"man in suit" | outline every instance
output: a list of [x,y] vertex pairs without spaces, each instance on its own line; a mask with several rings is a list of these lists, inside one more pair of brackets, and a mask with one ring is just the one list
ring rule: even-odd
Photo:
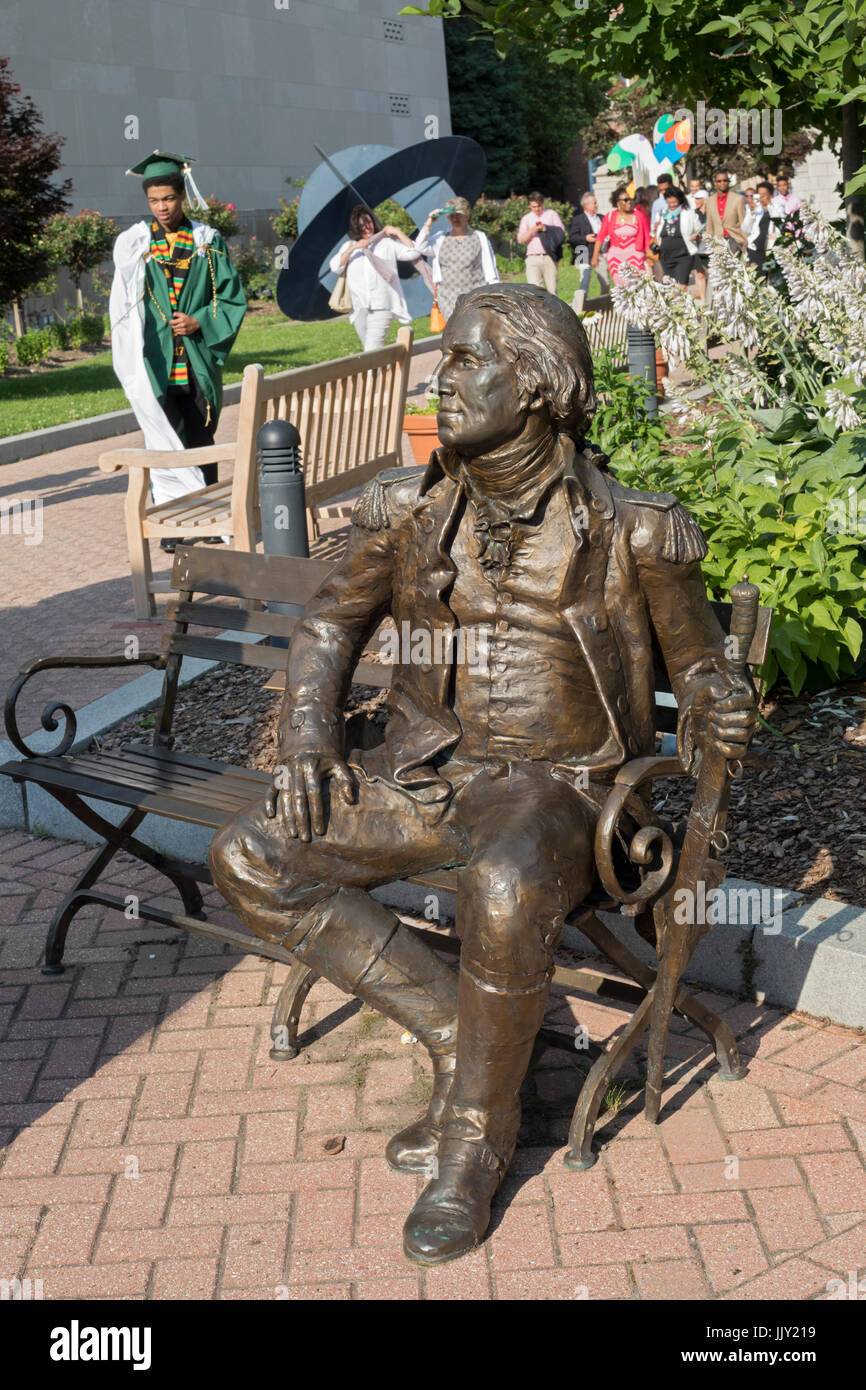
[[[584,441],[595,405],[591,353],[580,322],[566,305],[537,286],[481,286],[460,298],[443,336],[438,427],[442,444],[425,470],[390,470],[368,484],[356,507],[346,553],[306,608],[291,643],[280,732],[281,764],[265,806],[254,805],[216,835],[210,855],[214,881],[253,931],[288,948],[300,961],[412,1031],[433,1056],[434,1094],[426,1116],[390,1141],[386,1153],[393,1168],[435,1172],[405,1224],[403,1249],[410,1260],[427,1266],[455,1258],[479,1244],[489,1223],[491,1201],[512,1157],[520,1121],[519,1092],[543,1018],[556,948],[566,919],[595,883],[593,836],[600,803],[622,763],[654,750],[653,633],[664,656],[679,705],[679,745],[685,764],[708,743],[739,757],[755,721],[750,683],[731,676],[699,566],[706,545],[696,523],[671,495],[638,493],[616,483]],[[366,890],[400,877],[448,866],[462,866],[456,920],[462,944],[459,978]],[[405,639],[389,695],[386,742],[370,752],[345,755],[343,709],[355,661],[369,637],[389,614]],[[472,635],[490,649],[487,661],[465,660]]]
[[726,170],[717,170],[713,178],[714,192],[707,201],[707,217],[706,236],[724,238],[736,253],[741,254],[745,248],[747,239],[742,226],[748,210],[746,200],[741,194],[730,190],[730,178]]
[[[572,219],[569,230],[569,241],[573,249],[575,263],[581,267],[581,278],[572,307],[580,313],[590,282],[592,270],[591,263],[592,255],[602,219],[598,213],[597,199],[593,193],[587,192],[581,197],[581,209]],[[599,259],[596,272],[605,290],[609,290],[610,278],[607,269],[606,261]]]
[[761,268],[778,235],[778,230],[774,223],[774,191],[769,181],[761,181],[756,185],[757,203],[748,212],[741,227],[747,238],[747,257],[749,262]]

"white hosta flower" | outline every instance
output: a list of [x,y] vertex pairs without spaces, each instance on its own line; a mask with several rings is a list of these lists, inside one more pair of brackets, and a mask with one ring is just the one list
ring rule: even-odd
[[671,404],[671,411],[685,424],[697,424],[702,417],[695,402],[690,400],[681,393],[678,388],[672,385],[670,377],[664,377],[663,382],[663,392]]
[[863,423],[850,398],[842,391],[836,388],[829,388],[825,393],[825,398],[827,413],[835,427],[842,432],[852,431]]

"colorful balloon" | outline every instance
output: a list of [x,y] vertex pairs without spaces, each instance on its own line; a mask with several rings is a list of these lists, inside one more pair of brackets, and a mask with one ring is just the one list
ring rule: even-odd
[[656,123],[653,133],[653,154],[657,160],[668,160],[673,165],[685,156],[692,144],[692,131],[690,119],[675,121],[672,115],[663,115]]

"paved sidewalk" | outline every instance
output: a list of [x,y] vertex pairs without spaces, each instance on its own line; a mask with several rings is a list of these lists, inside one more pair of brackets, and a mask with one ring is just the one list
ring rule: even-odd
[[[440,1270],[420,1272],[401,1257],[400,1230],[420,1183],[389,1171],[382,1155],[387,1137],[420,1110],[427,1072],[421,1048],[403,1044],[398,1028],[322,982],[314,988],[303,1017],[305,1049],[293,1063],[268,1060],[270,1009],[286,969],[91,905],[72,925],[66,975],[46,978],[37,969],[51,913],[90,853],[78,845],[4,832],[0,837],[0,1255],[0,1277],[40,1279],[44,1298],[219,1299],[825,1299],[837,1297],[866,1272],[866,1045],[858,1034],[710,992],[700,996],[725,1016],[739,1038],[750,1075],[740,1083],[722,1083],[705,1042],[678,1019],[671,1039],[663,1123],[648,1127],[626,1072],[632,1103],[600,1127],[601,1159],[587,1174],[568,1172],[560,1161],[579,1078],[565,1053],[545,1052],[527,1087],[523,1140],[497,1208],[492,1236],[481,1250]],[[628,1007],[570,998],[555,992],[548,1021],[571,1032],[579,1022],[601,1041],[625,1022]],[[115,892],[144,895],[153,873],[126,859],[114,863]]]
[[[135,620],[123,510],[128,481],[123,473],[104,475],[98,469],[98,456],[112,448],[144,447],[143,436],[138,432],[70,448],[0,467],[0,506],[4,523],[0,535],[0,603],[4,612],[0,642],[0,688],[4,693],[22,664],[35,657],[67,653],[123,653],[125,636],[136,634],[142,651],[160,647],[161,623]],[[38,727],[41,711],[48,702],[61,697],[76,709],[138,677],[148,668],[127,666],[115,669],[49,671],[33,679],[19,702],[19,723],[25,735]],[[42,539],[38,545],[8,510],[13,501],[42,503]],[[215,439],[219,444],[236,437],[239,404],[224,408]],[[426,377],[439,354],[424,353],[411,360],[410,391]],[[152,541],[151,548],[154,575],[168,575],[172,560]],[[415,462],[404,438],[403,457],[409,462]],[[158,613],[163,609],[167,595],[156,595]]]

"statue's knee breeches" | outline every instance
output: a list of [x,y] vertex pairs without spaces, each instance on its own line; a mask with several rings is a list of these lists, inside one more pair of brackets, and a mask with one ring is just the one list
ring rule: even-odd
[[588,892],[594,878],[591,853],[549,856],[545,851],[527,853],[527,844],[503,844],[474,855],[460,876],[459,925],[465,963],[495,983],[500,975],[504,979],[541,981],[549,973],[567,916]]
[[535,873],[509,857],[506,850],[478,856],[461,875],[459,914],[463,940],[462,955],[465,964],[495,981],[495,977],[512,978],[543,977],[549,973],[554,952],[561,939],[566,915],[577,900],[572,875],[565,873]]
[[287,835],[280,820],[268,818],[263,809],[255,808],[236,817],[216,833],[210,847],[209,862],[215,885],[242,919],[259,934],[279,939],[312,907],[331,895],[338,886],[311,875],[303,862],[305,845]]

